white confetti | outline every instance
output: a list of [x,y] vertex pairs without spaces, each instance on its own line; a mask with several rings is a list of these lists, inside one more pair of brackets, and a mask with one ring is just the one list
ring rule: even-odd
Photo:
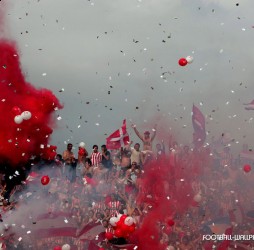
[[23,225],[20,227],[24,229],[26,227]]
[[78,128],[82,127],[80,126],[82,125],[78,125]]
[[223,53],[224,50],[222,49],[220,49],[219,53]]
[[22,237],[19,237],[18,241],[21,241],[22,239]]
[[62,118],[61,116],[58,116],[57,119],[58,120],[60,121]]
[[27,234],[30,234],[31,232],[32,231],[27,231]]
[[68,220],[66,219],[63,221],[66,223],[68,223]]
[[244,28],[242,28],[242,31],[246,31],[246,29]]
[[95,123],[96,127],[97,126],[101,125],[99,123]]
[[46,76],[48,74],[46,73],[42,73],[42,76]]

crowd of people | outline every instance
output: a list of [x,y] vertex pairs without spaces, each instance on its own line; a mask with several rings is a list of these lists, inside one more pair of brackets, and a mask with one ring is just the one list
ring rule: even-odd
[[[163,189],[168,189],[171,199],[187,183],[190,187],[189,193],[194,198],[187,208],[182,209],[181,204],[177,201],[172,212],[162,220],[154,222],[154,226],[159,232],[158,249],[171,250],[175,249],[184,250],[220,249],[221,241],[207,241],[202,238],[203,234],[224,233],[218,224],[217,228],[213,227],[220,218],[229,218],[228,227],[232,229],[234,234],[254,234],[254,223],[244,215],[253,208],[253,198],[254,192],[252,186],[253,176],[251,172],[247,174],[241,169],[247,160],[238,156],[234,157],[231,152],[230,145],[221,143],[220,147],[214,147],[208,146],[197,149],[186,145],[179,145],[171,136],[152,146],[156,136],[156,125],[151,136],[149,130],[142,135],[133,124],[134,131],[143,144],[130,142],[118,150],[108,150],[106,146],[93,145],[93,151],[89,154],[84,143],[80,143],[76,156],[73,151],[73,145],[68,142],[67,149],[61,154],[57,154],[54,161],[38,162],[30,168],[30,173],[50,168],[50,183],[44,187],[44,192],[47,197],[46,212],[51,213],[70,213],[77,226],[77,237],[67,237],[63,236],[40,238],[30,242],[31,249],[53,249],[57,245],[69,244],[74,249],[115,249],[121,245],[128,249],[143,249],[138,238],[115,237],[109,240],[105,235],[105,231],[114,233],[115,228],[110,221],[111,217],[116,217],[120,214],[124,214],[133,218],[137,231],[142,229],[144,219],[148,216],[153,209],[150,202],[140,201],[140,195],[146,193],[144,182],[145,174],[150,169],[157,168],[160,172],[160,164],[169,166],[169,174],[168,183],[155,183]],[[5,198],[6,189],[4,177],[2,177],[2,192],[1,221],[5,221],[5,215],[19,209],[20,203],[20,195],[31,183],[16,185]],[[230,242],[226,249],[254,249],[253,241]],[[92,237],[82,236],[82,231],[88,225],[101,225],[101,232],[97,232]],[[7,249],[15,249],[15,234],[4,238]],[[27,249],[27,247],[22,248],[22,242],[19,242],[19,249]],[[125,245],[131,243],[130,248]],[[148,197],[156,200],[156,197]]]

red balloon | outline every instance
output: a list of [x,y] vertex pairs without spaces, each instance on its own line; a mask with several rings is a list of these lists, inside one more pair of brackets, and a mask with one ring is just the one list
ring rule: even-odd
[[18,106],[14,106],[12,109],[13,114],[16,115],[20,115],[22,113],[20,108]]
[[134,224],[130,226],[129,227],[129,232],[132,233],[135,231],[135,224]]
[[120,221],[123,222],[124,222],[124,220],[129,216],[125,215],[123,215],[120,217]]
[[180,66],[186,66],[188,63],[186,59],[184,58],[180,58],[178,62]]
[[42,186],[43,185],[47,185],[50,181],[50,180],[49,176],[43,176],[41,179]]
[[127,225],[123,223],[121,226],[121,231],[124,233],[129,233],[130,231],[130,226]]
[[78,155],[83,156],[85,155],[85,150],[82,148],[80,148],[78,152]]
[[124,223],[124,221],[118,220],[120,221],[116,222],[116,226],[117,228],[121,228]]
[[112,240],[114,235],[112,235],[114,234],[110,232],[106,232],[105,235],[106,239],[108,240]]
[[168,220],[167,224],[170,226],[172,226],[176,223],[171,219],[169,220]]
[[119,238],[123,237],[124,233],[119,229],[116,229],[114,233],[117,238]]
[[53,250],[62,250],[62,247],[60,246],[55,246]]
[[244,164],[243,170],[247,173],[251,171],[251,166],[247,164],[245,166]]

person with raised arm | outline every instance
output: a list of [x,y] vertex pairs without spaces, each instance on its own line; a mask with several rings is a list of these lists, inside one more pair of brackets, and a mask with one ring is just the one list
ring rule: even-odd
[[149,159],[153,157],[152,144],[153,140],[155,139],[156,133],[157,124],[156,123],[153,129],[152,128],[153,134],[150,138],[150,133],[149,131],[145,131],[143,137],[138,130],[137,131],[136,125],[132,124],[132,129],[133,127],[134,131],[136,134],[140,139],[143,143],[143,151],[141,151],[141,156],[142,162],[144,165],[147,161]]

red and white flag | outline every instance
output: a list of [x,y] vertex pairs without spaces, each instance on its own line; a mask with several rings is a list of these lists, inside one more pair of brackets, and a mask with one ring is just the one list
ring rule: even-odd
[[254,110],[254,101],[253,99],[250,103],[246,103],[244,104],[245,106],[245,110]]
[[206,138],[205,123],[205,118],[201,111],[200,111],[198,107],[196,107],[193,103],[192,116],[192,122],[194,131],[193,138],[193,142],[196,148],[202,147],[204,143]]
[[113,133],[107,138],[106,139],[106,144],[108,149],[118,149],[129,143],[129,136],[127,132],[126,123],[126,119],[125,121],[124,119],[123,124],[120,129],[117,130]]

